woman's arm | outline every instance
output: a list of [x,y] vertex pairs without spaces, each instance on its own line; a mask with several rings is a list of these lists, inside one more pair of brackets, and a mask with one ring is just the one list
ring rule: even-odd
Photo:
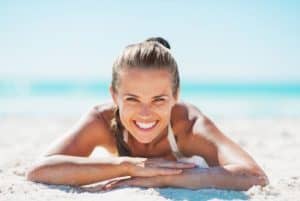
[[84,116],[75,126],[51,146],[41,159],[34,164],[27,173],[27,179],[33,181],[51,184],[83,185],[123,176],[138,176],[147,177],[151,176],[177,174],[181,173],[180,168],[192,168],[191,164],[186,164],[161,160],[143,158],[125,157],[114,157],[116,156],[104,157],[100,157],[96,159],[88,157],[96,146],[101,146],[113,153],[116,149],[115,142],[113,136],[109,130],[109,123],[103,118],[98,108],[94,108]]
[[108,126],[109,125],[101,114],[102,111],[101,106],[96,106],[90,110],[69,130],[57,140],[51,144],[46,153],[43,154],[40,160],[35,163],[30,169],[27,174],[27,178],[28,180],[52,184],[60,184],[79,185],[92,183],[115,177],[127,175],[127,170],[121,159],[117,157],[114,157],[94,159],[88,157],[92,152],[96,146],[101,146],[105,148],[109,151],[113,151],[114,142]]
[[244,168],[241,166],[227,165],[229,166],[222,166],[206,168],[200,168],[185,170],[181,175],[165,176],[162,177],[161,186],[168,186],[186,188],[194,189],[207,188],[215,188],[237,190],[247,190],[254,185],[259,185],[264,186],[268,184],[268,178],[264,175],[240,174],[236,172],[238,168],[239,169],[244,171]]
[[264,186],[268,184],[268,179],[266,175],[249,154],[238,145],[226,136],[206,117],[194,107],[187,107],[186,114],[185,124],[190,126],[185,127],[181,133],[177,133],[177,143],[181,152],[187,157],[198,155],[203,157],[209,165],[209,168],[205,168],[184,170],[182,174],[178,175],[154,177],[150,178],[145,178],[137,177],[124,180],[111,184],[106,188],[114,188],[124,186],[164,187],[169,186],[195,189],[211,187],[226,189],[245,190],[254,185],[259,185]]
[[[205,169],[195,170],[187,170],[187,174],[182,175],[181,186],[183,182],[186,186],[193,187],[214,187],[232,189],[247,189],[254,185],[261,185],[263,186],[268,184],[268,179],[265,173],[258,165],[251,156],[238,145],[222,133],[215,125],[215,124],[201,113],[194,112],[195,115],[193,121],[192,127],[189,132],[181,142],[179,145],[180,150],[187,156],[199,155],[205,158],[211,168]],[[171,177],[168,181],[172,184],[177,183]]]
[[123,159],[122,157],[113,157],[99,158],[97,159],[93,158],[73,156],[63,155],[54,155],[52,156],[46,157],[37,162],[27,173],[27,179],[31,181],[40,182],[50,184],[57,184],[72,185],[76,186],[89,184],[102,181],[113,178],[127,176],[129,175],[127,163]]
[[173,187],[193,189],[210,188],[214,188],[236,190],[245,190],[249,189],[252,185],[259,185],[263,186],[267,184],[268,180],[265,176],[244,175],[240,174],[240,175],[233,173],[232,169],[240,168],[238,167],[229,166],[225,167],[219,167],[187,169],[182,172],[182,174],[174,175],[169,175],[149,177],[135,177],[127,179],[122,179],[106,184],[97,190],[109,190],[120,187],[136,186],[139,187]]
[[79,185],[84,185],[124,176],[141,177],[151,177],[182,174],[182,169],[194,168],[194,164],[177,162],[175,161],[169,161],[162,158],[151,158],[153,159],[134,157],[113,157],[99,158],[97,159],[93,158],[59,155],[53,155],[55,156],[50,156],[43,159],[34,165],[27,173],[27,179],[33,181],[51,184],[61,184],[78,186]]
[[237,144],[227,137],[215,126],[213,122],[203,115],[197,108],[189,106],[185,106],[181,116],[187,117],[182,122],[189,126],[182,126],[185,130],[177,131],[176,135],[178,147],[183,154],[187,157],[198,155],[203,157],[209,165],[209,168],[204,168],[184,170],[182,174],[178,175],[153,177],[149,178],[145,178],[137,177],[119,181],[108,185],[107,189],[126,186],[157,187],[165,187],[169,186],[194,189],[212,187],[224,189],[246,190],[255,185],[265,186],[269,182],[267,177],[263,170],[259,167],[252,157]]

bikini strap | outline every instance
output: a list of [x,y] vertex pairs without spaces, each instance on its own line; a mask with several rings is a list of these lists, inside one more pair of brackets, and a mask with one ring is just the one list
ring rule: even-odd
[[123,139],[127,144],[128,142],[128,132],[125,128],[123,134]]
[[175,136],[172,130],[171,123],[168,126],[168,137],[167,135],[169,143],[174,156],[178,159],[182,157],[183,157],[183,156],[178,147],[176,141]]

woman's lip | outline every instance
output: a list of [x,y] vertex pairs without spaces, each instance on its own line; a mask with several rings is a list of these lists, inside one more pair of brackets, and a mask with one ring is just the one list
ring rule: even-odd
[[158,120],[149,121],[145,122],[143,121],[133,120],[134,122],[147,123],[145,124],[150,123],[157,122]]
[[136,122],[138,121],[135,120],[133,121],[135,125],[138,129],[145,131],[148,131],[154,128],[154,126],[155,128],[158,123],[158,120],[149,122],[145,122],[139,121],[137,122],[146,123],[150,123],[155,122],[155,123],[152,127],[148,128],[142,128],[138,126]]

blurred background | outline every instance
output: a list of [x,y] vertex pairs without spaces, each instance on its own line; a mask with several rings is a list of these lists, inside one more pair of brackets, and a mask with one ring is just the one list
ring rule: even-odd
[[109,86],[111,78],[111,68],[113,61],[126,45],[142,41],[149,37],[160,36],[165,38],[171,43],[171,50],[179,65],[182,83],[181,99],[196,105],[207,115],[214,118],[248,117],[255,118],[300,117],[300,5],[299,1],[193,1],[165,0],[139,1],[133,0],[125,1],[68,1],[64,0],[42,1],[16,1],[0,0],[0,116],[15,115],[53,116],[58,115],[69,116],[80,115],[93,105],[110,101]]

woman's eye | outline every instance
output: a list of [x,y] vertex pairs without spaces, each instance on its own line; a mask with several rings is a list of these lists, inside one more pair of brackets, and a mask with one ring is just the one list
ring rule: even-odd
[[153,100],[156,102],[162,102],[166,99],[155,99],[157,100]]
[[126,98],[127,101],[131,101],[136,102],[137,100],[133,98]]

